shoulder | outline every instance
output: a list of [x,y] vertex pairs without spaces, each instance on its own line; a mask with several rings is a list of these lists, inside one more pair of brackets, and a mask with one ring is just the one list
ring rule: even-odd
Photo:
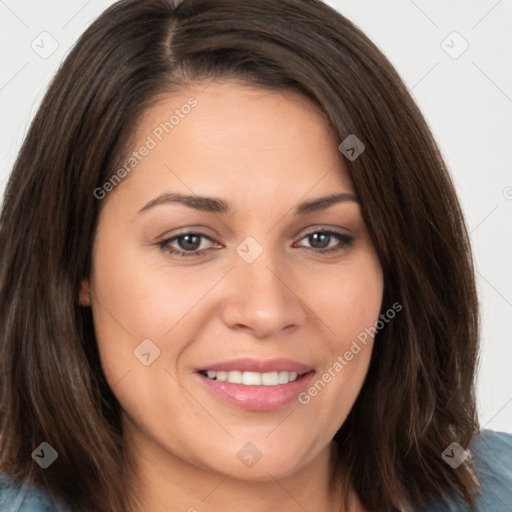
[[[470,453],[473,458],[475,470],[481,482],[481,487],[477,500],[476,512],[490,511],[497,512],[512,512],[512,435],[507,433],[485,430],[480,432],[474,440],[470,448]],[[469,512],[470,508],[459,497],[445,497],[427,508],[427,512]]]
[[57,502],[47,493],[42,489],[34,487],[27,483],[15,483],[9,476],[4,473],[0,473],[0,510],[3,512],[70,512],[62,504]]

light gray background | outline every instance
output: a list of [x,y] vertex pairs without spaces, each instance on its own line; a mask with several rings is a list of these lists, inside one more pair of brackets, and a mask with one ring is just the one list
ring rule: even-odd
[[[473,243],[482,316],[482,350],[478,386],[479,408],[482,426],[512,433],[512,245],[512,34],[512,0],[445,1],[439,0],[327,0],[331,5],[361,28],[389,58],[403,78],[427,119],[449,166],[465,212]],[[43,2],[23,0],[0,0],[0,195],[29,124],[53,75],[77,38],[112,1],[108,0],[50,0]]]

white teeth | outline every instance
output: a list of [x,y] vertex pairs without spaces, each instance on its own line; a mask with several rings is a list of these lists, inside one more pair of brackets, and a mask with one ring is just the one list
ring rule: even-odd
[[280,384],[287,383],[289,380],[289,372],[283,371],[282,371],[278,373],[278,383]]
[[261,375],[261,381],[263,385],[268,386],[274,386],[279,384],[278,372],[268,372],[270,373],[265,373]]
[[296,372],[278,371],[264,373],[254,372],[228,371],[207,371],[208,378],[219,381],[252,386],[256,385],[271,386],[275,386],[281,384],[286,384],[295,381],[299,375]]
[[227,377],[227,381],[231,383],[240,384],[244,383],[243,382],[243,373],[239,371],[229,371]]
[[261,385],[262,383],[262,374],[261,374],[257,372],[243,372],[243,379],[242,383],[245,385]]

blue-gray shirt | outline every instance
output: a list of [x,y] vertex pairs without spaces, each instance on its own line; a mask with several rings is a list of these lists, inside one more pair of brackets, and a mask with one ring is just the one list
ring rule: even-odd
[[[479,476],[482,483],[482,489],[478,497],[476,512],[512,512],[512,435],[488,430],[484,430],[477,437],[472,445],[471,452],[474,459],[475,469]],[[0,512],[72,512],[41,489],[34,488],[27,485],[14,485],[6,475],[0,474]],[[445,496],[420,512],[470,512],[469,507],[458,497]]]

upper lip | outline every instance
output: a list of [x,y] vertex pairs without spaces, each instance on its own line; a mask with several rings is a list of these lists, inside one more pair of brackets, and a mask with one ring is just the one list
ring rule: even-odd
[[198,369],[199,372],[210,371],[234,371],[267,373],[277,371],[284,371],[295,372],[300,375],[306,373],[314,369],[310,366],[290,359],[279,358],[263,360],[248,358],[239,359],[213,363]]

